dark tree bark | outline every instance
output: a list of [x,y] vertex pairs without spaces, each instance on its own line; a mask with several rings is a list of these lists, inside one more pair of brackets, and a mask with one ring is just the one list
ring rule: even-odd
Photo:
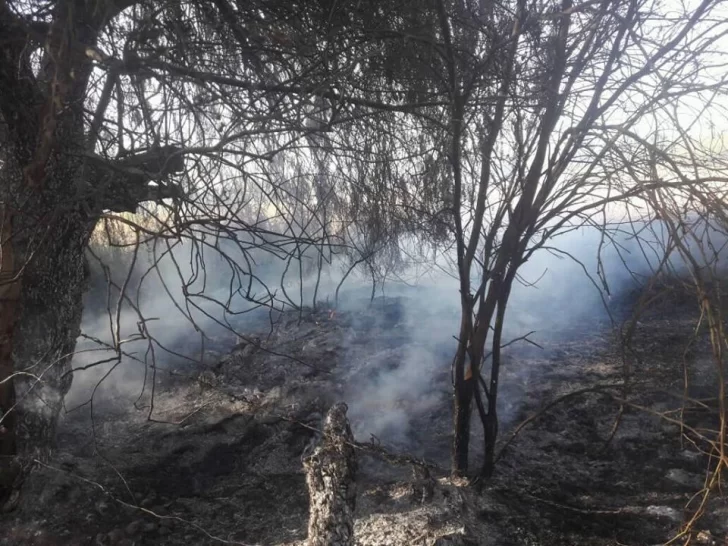
[[[134,210],[140,201],[173,195],[172,187],[161,184],[148,186],[150,180],[158,181],[171,172],[178,172],[185,166],[177,148],[163,148],[113,162],[104,160],[88,151],[84,112],[91,61],[88,47],[95,46],[99,30],[129,2],[63,0],[55,3],[51,23],[39,34],[35,25],[23,20],[4,0],[0,0],[0,122],[5,125],[0,163],[0,219],[2,223],[2,251],[0,277],[0,456],[46,457],[50,449],[63,399],[71,384],[70,363],[80,330],[83,297],[88,278],[85,250],[92,231],[103,209]],[[37,76],[31,69],[29,52],[44,45],[46,51]]]
[[350,546],[354,545],[353,526],[353,517],[355,505],[355,478],[357,466],[353,442],[353,436],[346,416],[347,406],[340,402],[330,409],[325,419],[322,441],[312,454],[303,459],[310,500],[310,511],[308,531],[308,546]]
[[452,470],[454,476],[461,477],[465,475],[468,469],[468,462],[472,409],[472,403],[474,398],[476,383],[468,365],[466,369],[465,361],[468,357],[465,349],[461,348],[456,356],[454,393],[453,398],[453,431],[452,454]]
[[29,456],[43,456],[49,445],[63,396],[70,386],[70,377],[66,373],[80,328],[82,297],[86,284],[84,250],[98,212],[81,198],[85,176],[84,162],[78,153],[84,135],[82,106],[91,65],[82,53],[71,48],[71,38],[94,44],[95,31],[86,11],[75,11],[71,2],[58,2],[47,36],[47,51],[41,72],[35,78],[24,50],[32,41],[24,23],[4,2],[0,2],[0,31],[8,40],[0,65],[0,112],[8,128],[0,191],[3,214],[3,272],[12,283],[2,303],[0,322],[6,332],[1,341],[0,353],[3,385],[2,411],[13,418],[0,440],[4,454],[19,452]]

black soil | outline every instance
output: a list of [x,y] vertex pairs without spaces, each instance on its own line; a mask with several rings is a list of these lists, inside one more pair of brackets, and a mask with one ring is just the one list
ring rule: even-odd
[[[661,545],[676,535],[699,508],[711,461],[705,444],[679,422],[708,436],[717,428],[717,378],[705,335],[692,336],[698,317],[692,298],[668,298],[639,319],[630,351],[624,352],[610,321],[585,322],[551,336],[541,347],[509,347],[502,374],[501,435],[501,457],[493,479],[453,482],[447,475],[450,434],[450,346],[417,333],[407,313],[407,299],[380,300],[358,312],[307,311],[279,316],[273,333],[260,331],[252,343],[229,339],[227,355],[208,359],[204,365],[159,369],[152,418],[148,393],[136,406],[105,400],[63,416],[55,459],[28,474],[21,495],[5,504],[0,531],[1,545],[304,544],[308,506],[300,456],[315,438],[323,413],[335,400],[346,399],[357,440],[370,445],[360,450],[357,544]],[[716,483],[693,530],[675,543],[728,544],[728,503]],[[388,458],[375,454],[383,450],[410,455],[429,464],[428,472],[406,462],[407,457]],[[473,475],[477,475],[482,449],[480,431],[474,432]],[[403,364],[422,359],[421,378]],[[581,391],[540,414],[545,405],[576,391]],[[616,314],[618,325],[630,312],[625,302]],[[623,386],[625,358],[631,370],[629,387]],[[519,422],[539,414],[515,436]]]

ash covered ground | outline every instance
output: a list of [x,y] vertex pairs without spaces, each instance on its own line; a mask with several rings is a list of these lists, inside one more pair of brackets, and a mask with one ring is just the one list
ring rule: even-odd
[[[658,545],[673,536],[698,506],[709,458],[681,438],[680,427],[647,411],[626,409],[612,435],[618,413],[623,361],[610,321],[603,319],[557,321],[558,315],[569,312],[569,302],[557,309],[540,348],[519,344],[508,348],[501,381],[501,446],[510,439],[517,425],[563,394],[595,387],[604,387],[569,398],[531,422],[505,447],[494,478],[481,486],[453,483],[448,476],[451,415],[450,361],[454,344],[449,331],[417,328],[433,318],[457,324],[446,309],[416,303],[411,294],[333,310],[325,306],[273,316],[271,324],[253,324],[244,339],[221,335],[210,344],[199,364],[170,357],[160,361],[154,380],[153,408],[149,376],[144,394],[136,399],[109,379],[102,397],[63,416],[54,460],[30,474],[20,495],[2,516],[1,545],[227,544],[303,545],[306,533],[308,504],[301,455],[316,438],[322,415],[335,400],[346,400],[356,439],[373,447],[360,449],[355,538],[360,545],[478,544],[489,545]],[[683,413],[690,426],[715,429],[713,405],[717,391],[706,338],[689,343],[697,317],[693,299],[673,294],[641,318],[634,337],[634,382],[627,396],[631,402],[658,413],[681,407],[686,361],[692,398],[703,400]],[[693,543],[728,544],[728,504],[717,490],[691,535]],[[427,472],[403,459],[382,457],[379,448],[417,458],[430,466]],[[637,294],[631,293],[615,309],[615,316],[625,318]],[[472,467],[479,466],[480,431],[474,430]]]

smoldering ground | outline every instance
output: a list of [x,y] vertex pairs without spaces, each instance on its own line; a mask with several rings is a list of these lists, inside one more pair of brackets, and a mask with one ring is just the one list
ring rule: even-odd
[[[305,258],[305,267],[259,252],[250,263],[255,278],[245,278],[229,268],[228,258],[237,259],[228,248],[225,258],[210,251],[201,257],[192,248],[181,245],[163,257],[147,250],[138,254],[131,274],[129,252],[106,255],[107,270],[92,262],[92,279],[84,313],[83,330],[73,362],[73,386],[65,401],[68,410],[93,399],[97,409],[126,409],[143,395],[150,396],[151,374],[191,373],[236,345],[236,335],[265,334],[292,303],[310,305],[314,299],[331,304],[345,270],[341,263],[328,264],[319,275],[315,252]],[[373,437],[396,447],[421,451],[426,443],[428,415],[449,410],[451,393],[450,365],[455,351],[460,309],[457,279],[434,267],[421,276],[404,270],[399,277],[412,282],[391,281],[376,287],[374,300],[368,272],[351,274],[339,294],[338,311],[350,315],[353,332],[344,342],[339,374],[355,433],[361,440]],[[503,366],[532,352],[547,353],[556,342],[589,331],[606,331],[624,317],[620,302],[649,278],[660,262],[665,241],[664,231],[655,223],[617,227],[606,234],[594,228],[580,228],[554,238],[547,247],[536,251],[522,268],[507,310],[504,342],[528,336],[503,350]],[[499,418],[504,429],[517,417],[525,385],[539,380],[540,369],[518,366],[518,387],[506,381],[501,387]],[[120,359],[102,362],[115,355],[110,348],[117,331],[124,353]],[[108,287],[107,274],[117,287],[126,285],[129,301],[119,299],[119,288]],[[683,267],[677,254],[670,259],[674,269]],[[260,306],[248,300],[251,296],[268,304]]]
[[[74,407],[94,399],[100,409],[111,401],[127,402],[140,396],[149,386],[148,381],[153,373],[185,372],[204,363],[206,358],[230,349],[237,343],[236,335],[259,330],[286,306],[274,297],[281,284],[289,282],[283,274],[286,263],[263,252],[236,253],[232,244],[219,253],[209,250],[203,253],[198,245],[183,241],[172,248],[142,245],[136,253],[107,248],[96,248],[89,255],[91,274],[90,287],[85,300],[82,332],[73,361],[74,381],[66,400],[67,407]],[[255,273],[246,276],[240,272],[249,263],[255,263]],[[119,346],[122,353],[119,359],[115,346]],[[265,281],[275,280],[271,286]]]

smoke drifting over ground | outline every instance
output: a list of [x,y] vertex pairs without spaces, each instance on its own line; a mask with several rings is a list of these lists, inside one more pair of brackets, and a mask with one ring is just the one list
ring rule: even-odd
[[[145,274],[156,260],[152,253],[140,252],[127,292],[144,318],[127,302],[122,302],[119,331],[126,357],[77,371],[65,405],[70,409],[93,398],[97,408],[132,403],[144,393],[149,396],[154,366],[159,374],[196,369],[235,346],[236,334],[244,335],[267,332],[279,317],[280,301],[289,298],[310,306],[316,292],[318,302],[334,301],[334,293],[344,273],[339,265],[328,266],[319,278],[314,271],[299,273],[297,263],[290,264],[261,254],[253,267],[257,279],[238,278],[221,257],[209,252],[201,262],[189,248],[182,245],[158,261],[157,269]],[[448,411],[450,396],[450,366],[455,349],[459,320],[458,280],[443,273],[431,271],[413,286],[392,282],[378,287],[371,301],[372,282],[354,272],[340,292],[338,311],[351,313],[355,325],[373,332],[369,338],[344,340],[351,346],[365,344],[371,351],[352,350],[343,360],[346,398],[355,432],[362,440],[373,434],[384,441],[404,446],[427,425],[425,417],[435,411]],[[531,351],[549,351],[549,344],[569,335],[570,330],[604,330],[610,327],[610,314],[618,313],[620,297],[641,286],[660,261],[661,234],[649,234],[642,226],[639,240],[625,229],[610,241],[596,229],[584,228],[556,237],[547,248],[536,251],[521,270],[520,281],[514,287],[506,318],[504,342],[526,335],[543,350],[521,341],[504,349],[504,366]],[[112,290],[109,298],[102,268],[93,265],[92,288],[87,298],[81,337],[73,364],[77,369],[114,356],[103,344],[112,345],[117,314],[118,290]],[[507,427],[519,407],[518,392],[503,384],[499,417]],[[115,284],[123,286],[131,258],[127,253],[107,259]],[[266,300],[272,291],[276,293],[275,310],[251,304],[245,296]],[[538,380],[539,369],[526,368],[519,379],[525,383]],[[357,320],[374,321],[378,324],[356,324]],[[387,331],[386,340],[374,333]],[[676,256],[673,261],[678,268],[680,261]]]

